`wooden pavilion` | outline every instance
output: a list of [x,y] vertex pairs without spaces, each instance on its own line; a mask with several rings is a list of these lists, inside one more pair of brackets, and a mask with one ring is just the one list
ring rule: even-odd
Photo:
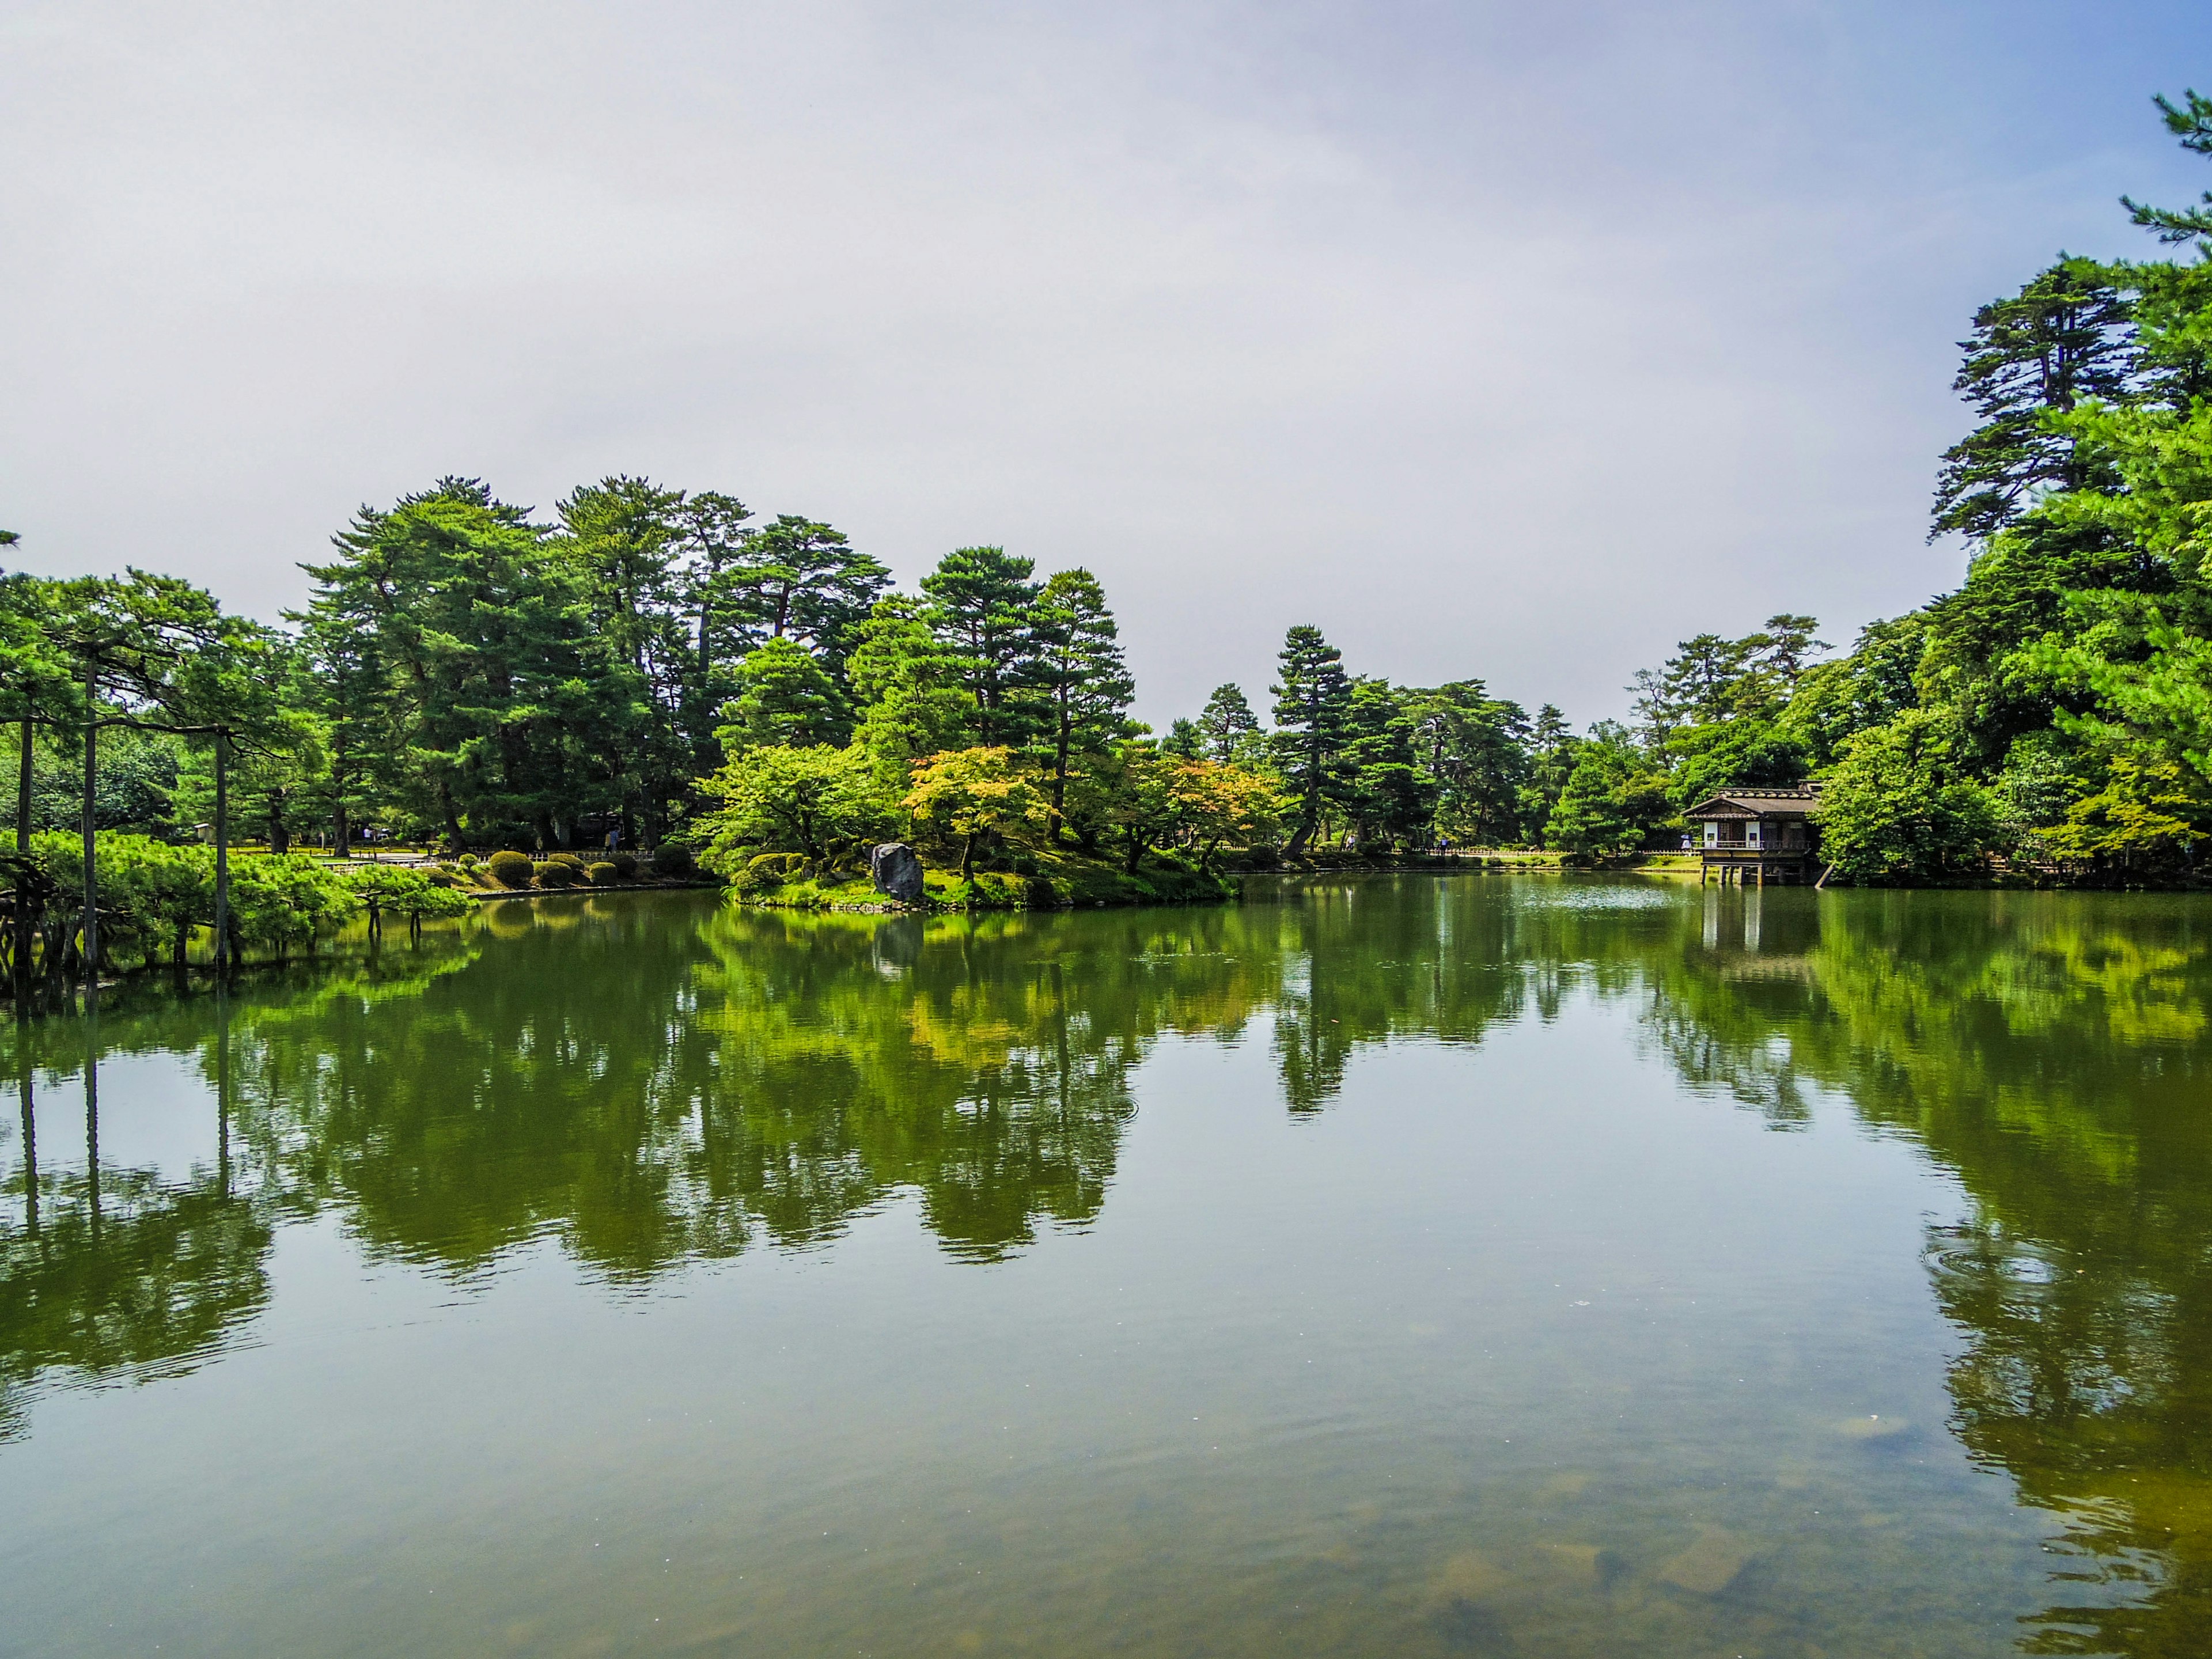
[[1818,832],[1814,818],[1820,801],[1817,785],[1782,787],[1752,787],[1721,791],[1684,812],[1692,831],[1692,849],[1702,854],[1701,878],[1715,873],[1723,884],[1802,883],[1810,880],[1818,848]]

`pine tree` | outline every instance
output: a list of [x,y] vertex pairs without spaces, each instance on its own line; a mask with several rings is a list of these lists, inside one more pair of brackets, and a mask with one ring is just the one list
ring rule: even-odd
[[2132,309],[2104,268],[2087,259],[2065,258],[2028,282],[2016,296],[1990,302],[1978,310],[1954,387],[1971,404],[1982,424],[1944,454],[1929,538],[1954,531],[1984,540],[2014,522],[2039,490],[2081,489],[2102,477],[2098,463],[2072,432],[2045,419],[2047,414],[2070,411],[2084,398],[2117,399],[2126,395],[2134,366]]
[[1055,574],[1044,586],[1032,609],[1030,633],[1036,653],[1028,691],[1043,703],[1042,746],[1045,751],[1054,842],[1063,837],[1071,758],[1102,750],[1128,732],[1127,710],[1135,691],[1118,639],[1118,629],[1097,580],[1085,569],[1079,568]]
[[1226,682],[1212,690],[1197,720],[1209,757],[1225,763],[1248,757],[1261,731],[1260,722],[1238,684]]
[[977,744],[986,747],[1026,742],[1035,731],[1034,706],[1025,707],[1021,695],[1036,659],[1033,610],[1042,588],[1030,580],[1035,565],[1032,560],[1007,555],[1002,548],[985,546],[955,550],[920,585],[930,603],[929,617],[939,637],[959,654],[964,679],[975,703]]
[[1302,852],[1317,831],[1325,806],[1342,793],[1341,764],[1351,706],[1351,684],[1342,666],[1340,651],[1328,645],[1318,627],[1297,624],[1288,630],[1279,659],[1279,680],[1273,687],[1278,752],[1290,793],[1296,805],[1297,823],[1286,850]]

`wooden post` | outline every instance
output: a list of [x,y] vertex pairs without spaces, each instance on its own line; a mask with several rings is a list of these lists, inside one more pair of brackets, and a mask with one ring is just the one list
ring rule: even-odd
[[227,795],[228,733],[218,729],[215,744],[216,782],[215,830],[216,847],[215,892],[214,896],[215,963],[219,978],[229,970],[228,932],[228,799]]
[[85,972],[95,983],[99,957],[96,912],[96,852],[94,823],[94,792],[96,781],[96,738],[98,728],[94,703],[97,672],[94,666],[88,663],[86,671],[87,721],[85,730],[84,777],[81,817],[83,893],[82,935]]

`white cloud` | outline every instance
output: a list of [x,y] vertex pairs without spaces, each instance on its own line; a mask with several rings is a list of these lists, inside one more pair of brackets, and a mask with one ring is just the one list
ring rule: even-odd
[[569,484],[618,469],[831,519],[911,579],[948,546],[981,540],[1099,572],[1121,611],[1151,716],[1190,708],[1222,677],[1259,689],[1287,623],[1320,621],[1359,669],[1418,681],[1478,672],[1506,694],[1608,713],[1628,672],[1698,628],[1746,629],[1776,608],[1819,611],[1834,637],[1947,581],[1955,557],[1918,544],[1934,453],[1954,431],[1948,349],[1972,299],[2027,272],[2132,178],[2062,166],[2047,149],[1994,171],[1963,112],[1884,78],[1908,46],[1821,7],[1483,9],[392,6],[348,10],[179,4],[20,6],[0,27],[0,511],[41,568],[176,568],[263,615],[303,594],[296,570],[352,507],[463,470],[542,508]]

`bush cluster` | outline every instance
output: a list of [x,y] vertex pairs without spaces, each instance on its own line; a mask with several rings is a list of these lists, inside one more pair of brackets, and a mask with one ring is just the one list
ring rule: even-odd
[[504,849],[492,854],[485,865],[493,878],[504,887],[517,890],[529,887],[535,874],[532,860],[526,854]]
[[665,878],[686,878],[696,873],[696,863],[691,849],[682,842],[665,842],[651,854],[652,868],[657,876]]
[[619,873],[616,866],[611,860],[592,863],[586,872],[591,884],[599,886],[613,885],[619,880]]

